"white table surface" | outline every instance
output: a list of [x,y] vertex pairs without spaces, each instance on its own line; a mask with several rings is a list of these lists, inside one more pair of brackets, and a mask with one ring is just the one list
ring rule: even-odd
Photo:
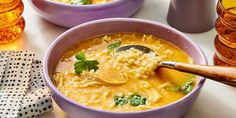
[[[236,89],[210,80],[207,80],[199,96],[194,105],[190,110],[183,118],[236,118]],[[26,27],[23,35],[16,41],[6,45],[0,45],[0,50],[29,50],[34,52],[37,54],[37,58],[42,60],[48,47],[53,40],[62,33],[68,29],[60,27],[50,23],[46,21],[39,17],[29,4],[27,0],[23,0],[25,5],[25,10],[23,15],[26,20]],[[167,24],[166,17],[170,0],[146,0],[142,8],[132,17],[151,20]],[[198,34],[186,34],[195,42],[201,47],[207,56],[209,64],[212,64],[212,60],[214,52],[214,45],[213,43],[216,33],[214,29],[207,32]],[[54,108],[53,112],[43,114],[38,118],[67,118],[65,114],[60,110],[54,102]]]

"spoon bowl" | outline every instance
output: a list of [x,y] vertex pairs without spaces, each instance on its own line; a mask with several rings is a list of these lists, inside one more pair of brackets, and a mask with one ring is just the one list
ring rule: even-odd
[[133,48],[141,51],[145,53],[155,52],[153,50],[145,46],[141,45],[128,45],[120,47],[114,51],[117,53],[123,51],[129,50],[129,49]]

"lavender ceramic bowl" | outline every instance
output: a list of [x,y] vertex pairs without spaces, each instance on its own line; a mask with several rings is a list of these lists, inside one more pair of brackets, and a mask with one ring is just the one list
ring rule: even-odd
[[67,31],[58,37],[51,45],[47,52],[46,56],[44,60],[44,73],[47,83],[52,91],[52,96],[55,101],[60,107],[63,110],[72,118],[178,118],[185,114],[189,110],[196,99],[205,81],[205,78],[199,77],[195,88],[187,95],[181,99],[177,101],[162,107],[154,109],[144,111],[124,113],[118,112],[105,111],[96,109],[79,104],[78,104],[65,96],[55,87],[51,80],[56,66],[60,58],[66,51],[70,47],[78,44],[83,40],[99,35],[108,33],[125,32],[136,32],[150,34],[158,36],[175,45],[187,52],[194,60],[195,64],[201,64],[205,65],[207,62],[204,54],[199,47],[190,40],[190,39],[180,32],[168,26],[155,22],[143,20],[124,18],[112,18],[110,19],[105,19],[89,22],[75,27]]
[[143,4],[144,0],[115,0],[111,2],[101,4],[91,5],[73,5],[62,3],[54,2],[50,0],[29,0],[34,9],[45,19],[48,21],[61,26],[67,27],[69,28],[77,25],[82,23],[94,20],[106,18],[121,17],[129,17],[135,13],[141,6]]

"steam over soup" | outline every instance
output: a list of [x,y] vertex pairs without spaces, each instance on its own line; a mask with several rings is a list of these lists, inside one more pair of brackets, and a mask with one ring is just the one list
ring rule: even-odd
[[[81,104],[99,109],[124,112],[127,112],[143,110],[155,108],[171,103],[181,98],[191,91],[194,87],[196,79],[196,76],[169,69],[162,68],[155,72],[155,70],[159,61],[175,61],[188,63],[192,63],[191,59],[185,52],[173,45],[157,37],[150,35],[134,33],[116,33],[96,37],[82,42],[76,47],[72,48],[65,53],[59,62],[53,77],[54,84],[64,95]],[[146,53],[146,54],[141,51],[132,48],[128,50],[119,52],[114,52],[118,47],[128,45],[133,44],[147,46],[156,52]],[[122,83],[116,84],[117,80],[122,81]]]

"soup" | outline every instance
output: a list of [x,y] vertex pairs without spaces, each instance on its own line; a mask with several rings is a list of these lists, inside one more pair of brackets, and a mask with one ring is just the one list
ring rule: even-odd
[[[183,51],[175,46],[159,38],[152,35],[133,33],[115,33],[95,37],[81,42],[77,46],[70,49],[64,54],[58,64],[53,77],[53,81],[55,85],[64,95],[80,104],[104,110],[123,112],[129,112],[157,108],[176,101],[180,99],[190,92],[194,88],[196,81],[196,76],[165,68],[155,70],[159,61],[174,61],[188,63],[193,63],[192,59]],[[155,52],[146,53],[133,48],[123,51],[117,52],[116,49],[122,46],[129,45],[134,45],[132,44],[146,46],[152,49]],[[123,83],[116,83],[121,82]]]
[[75,5],[82,5],[95,4],[99,4],[113,1],[111,0],[51,0],[53,1],[65,3]]

